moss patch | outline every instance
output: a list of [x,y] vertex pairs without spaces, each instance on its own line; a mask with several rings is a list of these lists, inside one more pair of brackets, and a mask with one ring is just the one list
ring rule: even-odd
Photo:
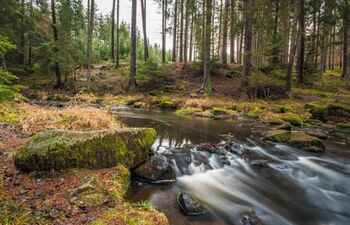
[[158,212],[152,208],[146,208],[142,206],[135,204],[124,203],[124,204],[103,214],[96,220],[91,223],[91,225],[112,225],[119,224],[142,225],[168,225],[169,223],[167,219],[163,213]]
[[322,121],[326,121],[328,116],[328,109],[327,105],[325,105],[314,103],[309,103],[305,105],[305,108],[312,114],[312,118],[315,119]]
[[284,114],[279,114],[280,119],[281,119],[286,122],[288,122],[292,125],[297,126],[302,126],[304,123],[300,116],[297,115],[292,113],[282,113]]
[[184,108],[176,110],[175,114],[176,113],[178,115],[182,116],[193,115],[193,114],[198,112],[202,112],[203,111],[199,108],[190,107],[188,108]]
[[42,132],[33,137],[31,141],[26,145],[18,150],[15,157],[15,165],[22,170],[28,171],[39,170],[59,170],[69,168],[105,168],[112,167],[120,163],[130,168],[140,165],[143,161],[147,159],[149,149],[154,141],[157,133],[154,129],[128,128],[126,129],[112,130],[85,132],[68,131],[58,130]]

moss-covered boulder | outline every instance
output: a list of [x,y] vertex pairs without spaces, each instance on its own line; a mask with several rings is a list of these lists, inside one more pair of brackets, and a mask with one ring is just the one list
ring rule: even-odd
[[299,115],[292,113],[285,113],[281,114],[278,115],[280,115],[280,119],[281,119],[286,122],[288,122],[292,125],[299,127],[304,125],[304,123],[302,119]]
[[318,153],[327,151],[326,150],[326,148],[324,144],[319,138],[303,133],[294,133],[284,130],[271,130],[273,131],[269,131],[264,139],[267,140],[274,142],[286,143],[294,147],[302,149],[310,152],[314,152]]
[[297,134],[293,134],[288,142],[290,145],[312,152],[325,152],[326,148],[324,144],[319,138],[305,134],[306,133],[295,133]]
[[305,105],[305,108],[312,114],[312,118],[318,120],[323,121],[323,122],[327,121],[328,115],[328,109],[327,105],[325,105],[314,103],[309,103]]
[[336,129],[339,131],[346,132],[350,132],[350,123],[339,123],[336,125]]
[[270,130],[266,135],[264,139],[269,141],[276,142],[286,142],[291,138],[292,134],[290,131],[284,130]]
[[18,168],[24,171],[45,170],[58,170],[70,168],[107,168],[122,164],[129,168],[133,168],[138,166],[144,162],[148,157],[150,148],[156,137],[156,130],[148,128],[124,128],[122,129],[116,129],[99,131],[83,132],[74,131],[56,130],[42,132],[33,137],[31,141],[23,147],[17,150],[15,157],[15,163]]
[[189,216],[195,216],[205,214],[207,210],[206,209],[202,203],[196,198],[192,195],[184,191],[182,191],[178,194],[177,199],[178,204],[184,213]]
[[334,116],[336,116],[350,118],[350,107],[348,106],[343,105],[339,104],[330,104],[328,107],[328,109],[329,115]]

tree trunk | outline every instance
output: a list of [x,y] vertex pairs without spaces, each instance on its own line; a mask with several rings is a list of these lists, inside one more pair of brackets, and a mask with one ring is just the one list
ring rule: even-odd
[[111,58],[114,63],[115,63],[115,6],[116,0],[113,0],[112,9],[112,16],[111,14],[112,19],[111,30]]
[[[219,21],[218,42],[218,49],[217,54],[220,60],[221,54],[221,45],[222,35],[221,37],[222,33],[222,28],[223,12],[223,0],[220,0],[220,14]],[[215,38],[213,35],[213,39]],[[213,25],[214,27],[214,24]]]
[[235,59],[234,55],[235,49],[235,44],[234,39],[235,33],[234,28],[235,30],[235,20],[234,22],[235,14],[235,0],[231,0],[231,6],[230,23],[230,64],[235,63]]
[[206,19],[205,26],[205,30],[204,49],[205,51],[203,55],[203,66],[204,70],[203,81],[201,88],[201,91],[203,91],[206,93],[210,93],[212,88],[211,89],[210,70],[210,63],[209,65],[210,58],[211,40],[211,36],[212,8],[212,1],[210,0],[204,0],[205,2],[206,9],[205,14]]
[[165,63],[166,61],[166,21],[167,5],[167,0],[162,0],[162,63]]
[[176,44],[177,46],[177,19],[178,15],[177,17],[178,11],[178,0],[175,0],[174,11],[174,20],[173,37],[173,43],[172,60],[174,62],[176,62],[177,49]]
[[222,42],[221,60],[221,62],[225,68],[227,65],[227,47],[228,29],[228,23],[229,5],[229,0],[225,0],[224,10],[223,19],[223,25]]
[[183,40],[184,34],[183,30],[184,26],[183,21],[184,23],[184,0],[180,0],[180,5],[181,3],[180,8],[180,39],[179,60],[181,62],[183,62]]
[[[189,53],[189,59],[190,63],[192,61],[193,51],[193,33],[194,25],[194,21],[195,15],[194,17],[194,13],[193,11],[191,14],[191,20],[190,35]],[[191,5],[191,9],[194,11],[193,9],[193,5]]]
[[298,9],[299,13],[299,37],[300,35],[299,42],[299,47],[298,66],[298,83],[303,84],[304,82],[304,78],[305,52],[305,13],[304,0],[298,0],[299,5]]
[[148,43],[147,32],[146,20],[147,0],[141,0],[141,5],[142,23],[143,27],[144,45],[144,61],[147,61],[149,57]]
[[184,62],[187,63],[188,59],[188,34],[189,26],[190,4],[190,0],[186,0],[186,6],[185,19],[185,23],[184,40]]
[[89,19],[88,38],[88,63],[87,82],[87,88],[89,91],[91,87],[92,65],[93,52],[92,48],[93,38],[94,20],[94,16],[95,10],[94,11],[95,5],[94,0],[91,0],[90,9]]
[[342,62],[343,62],[342,76],[349,80],[350,79],[349,62],[349,21],[350,9],[349,0],[344,0],[343,22],[343,58]]
[[119,43],[120,37],[119,26],[119,22],[120,6],[120,0],[117,0],[117,13],[116,30],[116,46],[115,63],[117,69],[119,66],[119,62],[120,48]]
[[[57,48],[58,40],[58,35],[56,19],[56,7],[55,0],[51,0],[51,5],[52,21],[52,25],[54,37],[55,45],[54,50],[56,57],[58,54],[58,46]],[[56,86],[57,88],[61,88],[63,85],[61,77],[61,73],[59,64],[55,58],[55,68],[56,82]]]
[[25,50],[25,17],[25,5],[24,0],[21,0],[21,17],[20,21],[21,21],[20,40],[20,64],[22,64],[22,66],[25,62],[25,58],[24,54]]
[[[32,66],[32,32],[34,31],[30,30],[28,36],[28,65],[31,66]],[[31,0],[30,3],[30,16],[32,19],[33,13],[33,0]]]
[[252,6],[253,0],[244,0],[244,11],[245,9],[244,16],[244,51],[243,62],[242,77],[241,86],[242,90],[246,93],[249,86],[249,76],[251,64],[251,60],[252,40],[252,29],[253,15],[253,11]]
[[137,10],[137,0],[132,0],[132,4],[131,31],[131,38],[130,57],[130,68],[129,81],[129,85],[128,90],[132,92],[133,91],[136,89],[136,82],[135,78],[136,74],[136,48],[137,30],[136,26]]
[[295,17],[292,25],[291,38],[291,42],[289,58],[286,73],[286,85],[285,90],[286,96],[291,97],[292,83],[292,74],[294,63],[297,47],[297,41],[299,34],[297,27],[298,21],[298,12],[296,9],[295,13]]

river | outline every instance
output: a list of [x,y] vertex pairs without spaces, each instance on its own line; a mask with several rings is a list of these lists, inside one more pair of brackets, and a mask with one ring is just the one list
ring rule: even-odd
[[[350,141],[346,137],[326,141],[327,153],[323,154],[312,154],[286,145],[262,141],[259,132],[267,128],[258,125],[255,121],[241,118],[235,121],[226,121],[203,118],[181,117],[171,112],[166,112],[147,110],[140,110],[120,107],[115,109],[115,115],[129,126],[138,127],[152,127],[157,130],[158,136],[152,148],[153,151],[166,155],[174,164],[177,174],[177,180],[175,184],[161,185],[154,185],[135,180],[131,183],[127,197],[129,201],[137,201],[148,200],[160,211],[165,213],[171,225],[197,225],[242,224],[242,216],[249,211],[254,211],[262,220],[271,225],[286,225],[290,224],[311,225],[350,224]],[[186,190],[194,195],[205,204],[209,211],[206,215],[194,217],[187,217],[183,215],[178,206],[176,200],[177,193],[182,190]],[[238,149],[249,151],[248,157],[229,153],[225,157],[227,163],[223,163],[221,156],[195,150],[195,146],[202,143],[208,143],[215,144],[228,141],[234,142]],[[268,161],[270,168],[253,167],[251,163],[253,159],[262,159]]]

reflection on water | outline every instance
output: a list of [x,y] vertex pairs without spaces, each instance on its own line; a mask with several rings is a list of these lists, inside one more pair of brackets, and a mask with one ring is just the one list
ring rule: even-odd
[[[350,218],[350,162],[348,145],[340,145],[333,143],[326,143],[329,153],[322,155],[315,155],[284,145],[264,142],[258,137],[252,134],[250,127],[254,125],[252,121],[217,121],[209,119],[178,117],[171,113],[144,111],[133,111],[129,109],[117,109],[115,114],[130,126],[155,127],[158,132],[158,137],[153,146],[153,150],[166,155],[173,161],[178,175],[177,182],[172,185],[158,186],[141,183],[134,181],[129,191],[128,197],[131,201],[150,200],[158,209],[166,214],[171,224],[241,224],[242,215],[249,211],[254,210],[258,216],[269,224],[349,224]],[[176,201],[176,194],[182,190],[186,190],[191,192],[203,202],[209,208],[211,213],[207,215],[193,218],[183,216],[179,210]],[[248,156],[242,157],[228,152],[225,156],[229,165],[224,165],[219,155],[195,151],[194,145],[207,142],[214,144],[229,140],[234,142],[242,148],[250,152]],[[254,159],[266,159],[271,167],[266,169],[253,167],[250,163]]]

